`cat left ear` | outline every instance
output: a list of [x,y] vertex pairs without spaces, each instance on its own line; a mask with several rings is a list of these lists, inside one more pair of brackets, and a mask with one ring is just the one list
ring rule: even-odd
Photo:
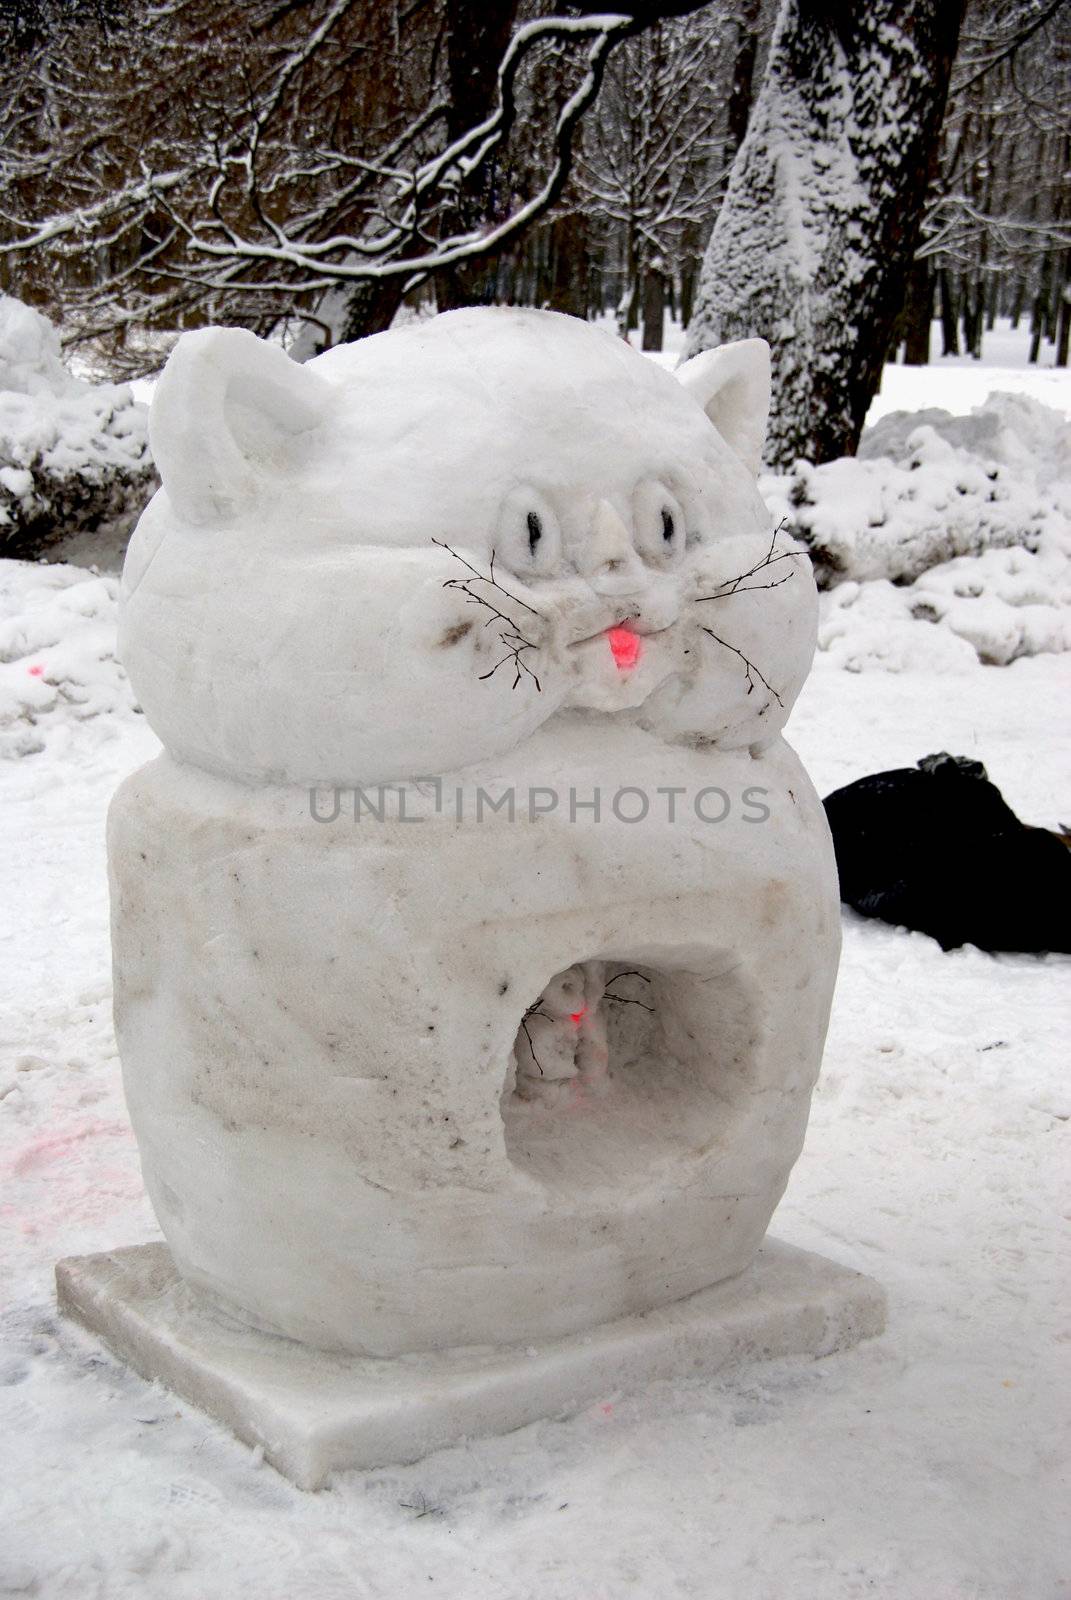
[[184,333],[173,350],[153,396],[149,420],[151,447],[165,492],[182,516],[194,524],[228,523],[279,490],[282,482],[303,470],[311,432],[325,419],[334,391],[331,384],[306,367],[294,362],[279,345],[266,343],[244,329],[210,328]]
[[675,376],[702,407],[713,426],[754,476],[761,468],[771,396],[771,374],[770,349],[765,340],[755,338],[736,342],[703,352],[677,368]]

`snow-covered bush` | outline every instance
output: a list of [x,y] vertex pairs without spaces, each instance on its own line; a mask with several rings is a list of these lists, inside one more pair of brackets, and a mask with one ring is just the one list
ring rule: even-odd
[[11,297],[0,296],[0,554],[32,559],[68,536],[107,527],[125,530],[132,525],[156,484],[149,450],[146,407],[135,402],[128,386],[85,384],[74,378],[63,365],[57,332],[45,317]]
[[954,558],[1012,546],[1035,550],[1053,515],[1067,521],[1059,502],[1059,478],[1071,481],[1071,425],[1057,412],[1025,396],[994,394],[968,417],[956,417],[942,410],[892,413],[864,435],[857,458],[841,458],[817,467],[800,460],[791,472],[765,481],[766,498],[786,517],[792,533],[810,548],[820,586],[829,587],[845,579],[884,579],[908,584],[928,570]]
[[[832,591],[824,602],[819,644],[849,669],[927,667],[945,671],[974,655],[985,663],[1004,664],[1022,655],[1071,649],[1071,425],[1062,414],[1026,396],[997,393],[966,417],[939,410],[891,413],[864,435],[858,458],[843,458],[818,467],[800,461],[790,473],[768,476],[760,483],[771,510],[811,552],[820,588]],[[941,625],[929,638],[918,623]]]

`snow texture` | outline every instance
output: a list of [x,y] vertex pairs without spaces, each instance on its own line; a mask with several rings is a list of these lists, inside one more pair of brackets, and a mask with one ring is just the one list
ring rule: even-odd
[[116,613],[120,584],[116,574],[96,574],[78,566],[0,560],[0,761],[44,751],[50,735],[53,756],[69,740],[72,721],[84,721],[112,713],[133,712],[133,697],[116,653]]
[[58,333],[45,317],[11,297],[0,295],[0,552],[26,558],[79,534],[126,536],[156,483],[148,445],[146,408],[135,401],[128,386],[86,384],[71,376],[62,363]]
[[[253,1593],[265,1600],[411,1600],[633,1600],[637,1596],[701,1596],[703,1600],[967,1600],[1049,1600],[1066,1592],[1069,1415],[1065,1324],[1068,958],[942,954],[933,940],[847,915],[839,987],[806,1146],[775,1219],[778,1236],[880,1277],[891,1294],[886,1337],[830,1362],[781,1361],[743,1378],[682,1380],[605,1398],[576,1417],[449,1449],[412,1467],[341,1475],[324,1495],[304,1496],[203,1416],[141,1381],[55,1313],[53,1263],[60,1257],[158,1238],[125,1108],[112,1025],[103,817],[117,782],[160,751],[114,662],[114,585],[85,570],[0,563],[5,639],[26,638],[0,672],[0,702],[8,731],[32,736],[38,752],[0,765],[7,848],[0,940],[0,1230],[7,1285],[0,1323],[0,1592],[59,1600],[191,1600]],[[1044,655],[986,668],[970,648],[942,661],[924,648],[949,632],[906,615],[903,671],[841,670],[836,652],[820,652],[789,728],[822,792],[942,748],[980,758],[1018,815],[1048,827],[1067,819],[1065,745],[1052,737],[1059,706],[1071,703],[1071,657]],[[27,710],[21,680],[56,661],[79,692]],[[896,368],[900,404],[928,404],[935,371]],[[985,394],[986,372],[963,368],[960,377]]]

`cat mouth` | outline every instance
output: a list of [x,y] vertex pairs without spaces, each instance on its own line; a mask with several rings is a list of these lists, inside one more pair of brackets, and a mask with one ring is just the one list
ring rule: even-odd
[[634,614],[618,622],[611,622],[598,631],[574,642],[569,648],[568,655],[576,680],[572,703],[604,710],[619,710],[641,704],[670,675],[681,666],[680,629],[676,626],[678,618],[659,627],[644,622]]
[[667,633],[675,626],[675,621],[657,627],[644,624],[643,619],[631,614],[618,621],[609,623],[592,633],[570,642],[569,648],[573,650],[591,646],[595,641],[608,640],[613,651],[615,636],[619,641],[621,636],[628,635],[646,641]]

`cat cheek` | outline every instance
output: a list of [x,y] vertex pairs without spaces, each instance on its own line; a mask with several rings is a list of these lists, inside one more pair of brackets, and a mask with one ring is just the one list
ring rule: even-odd
[[[556,711],[564,695],[563,677],[543,643],[547,635],[547,621],[503,600],[499,618],[461,591],[444,587],[444,579],[437,575],[421,582],[396,609],[387,643],[381,652],[377,698],[380,704],[403,707],[392,728],[390,764],[394,773],[450,770],[507,750],[530,736]],[[511,593],[520,592],[502,575]]]

